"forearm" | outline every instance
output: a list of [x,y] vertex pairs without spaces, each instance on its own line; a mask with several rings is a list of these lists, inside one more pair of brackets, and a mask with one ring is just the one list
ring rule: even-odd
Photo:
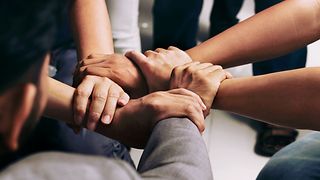
[[[130,116],[135,113],[130,112],[133,110],[129,107],[136,107],[140,108],[139,99],[136,100],[130,100],[129,104],[121,108],[117,108],[112,122],[109,126],[104,124],[99,121],[96,131],[97,132],[105,136],[118,140],[127,145],[133,147],[139,148],[143,148],[147,141],[152,129],[151,127],[145,128],[146,126],[140,123],[147,123],[145,122],[130,121]],[[48,77],[49,81],[49,90],[48,101],[47,106],[45,110],[44,116],[63,121],[70,124],[73,124],[73,97],[75,90],[73,87],[67,85]]]
[[285,54],[298,48],[303,47],[320,38],[320,0],[287,0],[256,15],[236,25],[222,33],[199,45],[187,51],[193,60],[204,62],[208,62],[221,65],[225,67],[230,67],[267,59]]
[[173,177],[176,179],[213,179],[208,155],[205,144],[197,128],[190,120],[183,118],[175,118],[173,119],[163,120],[156,125],[151,135],[140,161],[138,170],[142,177],[149,178],[147,177],[152,177],[156,179],[172,179]]
[[111,27],[108,13],[106,5],[105,0],[73,0],[70,6],[70,13],[74,36],[78,51],[78,59],[84,59],[89,55],[93,53],[100,54],[110,54],[114,53]]
[[49,86],[48,89],[48,100],[46,108],[44,114],[44,116],[65,121],[67,123],[72,123],[73,118],[72,105],[73,100],[73,96],[75,89],[52,78],[48,77]]
[[319,120],[320,114],[320,108],[319,104],[320,100],[320,68],[306,68],[303,69],[253,77],[233,79],[223,81],[214,102],[213,107],[217,109],[224,110],[243,115],[256,119],[275,124],[297,128],[304,129],[320,130],[320,124]]

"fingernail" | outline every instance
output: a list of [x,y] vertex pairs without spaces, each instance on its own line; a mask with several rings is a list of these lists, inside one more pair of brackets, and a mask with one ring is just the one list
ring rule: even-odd
[[111,122],[111,120],[110,115],[104,115],[101,120],[104,124],[110,124]]

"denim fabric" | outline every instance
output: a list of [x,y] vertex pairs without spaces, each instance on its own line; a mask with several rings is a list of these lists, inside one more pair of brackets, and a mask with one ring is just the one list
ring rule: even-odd
[[320,132],[316,132],[308,135],[284,148],[274,155],[260,173],[257,178],[259,180],[313,180],[320,179]]

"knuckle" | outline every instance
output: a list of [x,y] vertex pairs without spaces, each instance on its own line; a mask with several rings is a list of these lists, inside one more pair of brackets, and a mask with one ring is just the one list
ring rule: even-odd
[[115,98],[119,98],[120,97],[120,93],[116,91],[113,91],[108,93],[108,97]]
[[85,76],[84,80],[92,81],[95,80],[94,76],[90,75],[86,75],[88,76]]
[[219,65],[215,65],[213,66],[219,70],[223,70],[223,67]]
[[181,88],[178,88],[178,92],[182,93],[183,94],[188,94],[189,92],[187,89],[183,88],[179,87]]
[[79,89],[79,88],[75,90],[75,95],[81,97],[89,97],[90,96],[90,92],[87,91],[83,89]]
[[159,92],[156,92],[150,95],[154,98],[164,97],[165,96],[165,92],[157,91]]
[[185,106],[185,110],[187,114],[191,114],[195,112],[195,108],[193,104],[189,104]]
[[144,106],[145,108],[146,106],[146,109],[151,111],[153,112],[159,109],[160,103],[158,98],[154,98],[155,96],[156,95],[151,95],[148,97],[144,97],[142,98],[142,102]]
[[110,79],[106,77],[101,77],[101,81],[106,84],[107,84],[111,83]]
[[144,55],[147,56],[153,52],[154,51],[148,50],[144,52]]
[[105,96],[101,94],[94,94],[92,97],[93,101],[98,101],[102,102],[106,101],[106,96]]

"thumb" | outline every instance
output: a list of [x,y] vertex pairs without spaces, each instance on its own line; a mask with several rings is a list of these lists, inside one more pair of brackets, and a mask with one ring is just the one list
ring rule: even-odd
[[143,54],[139,52],[135,51],[130,51],[126,53],[125,56],[131,60],[133,62],[140,68],[143,73],[148,69],[150,65],[149,64],[148,58]]

